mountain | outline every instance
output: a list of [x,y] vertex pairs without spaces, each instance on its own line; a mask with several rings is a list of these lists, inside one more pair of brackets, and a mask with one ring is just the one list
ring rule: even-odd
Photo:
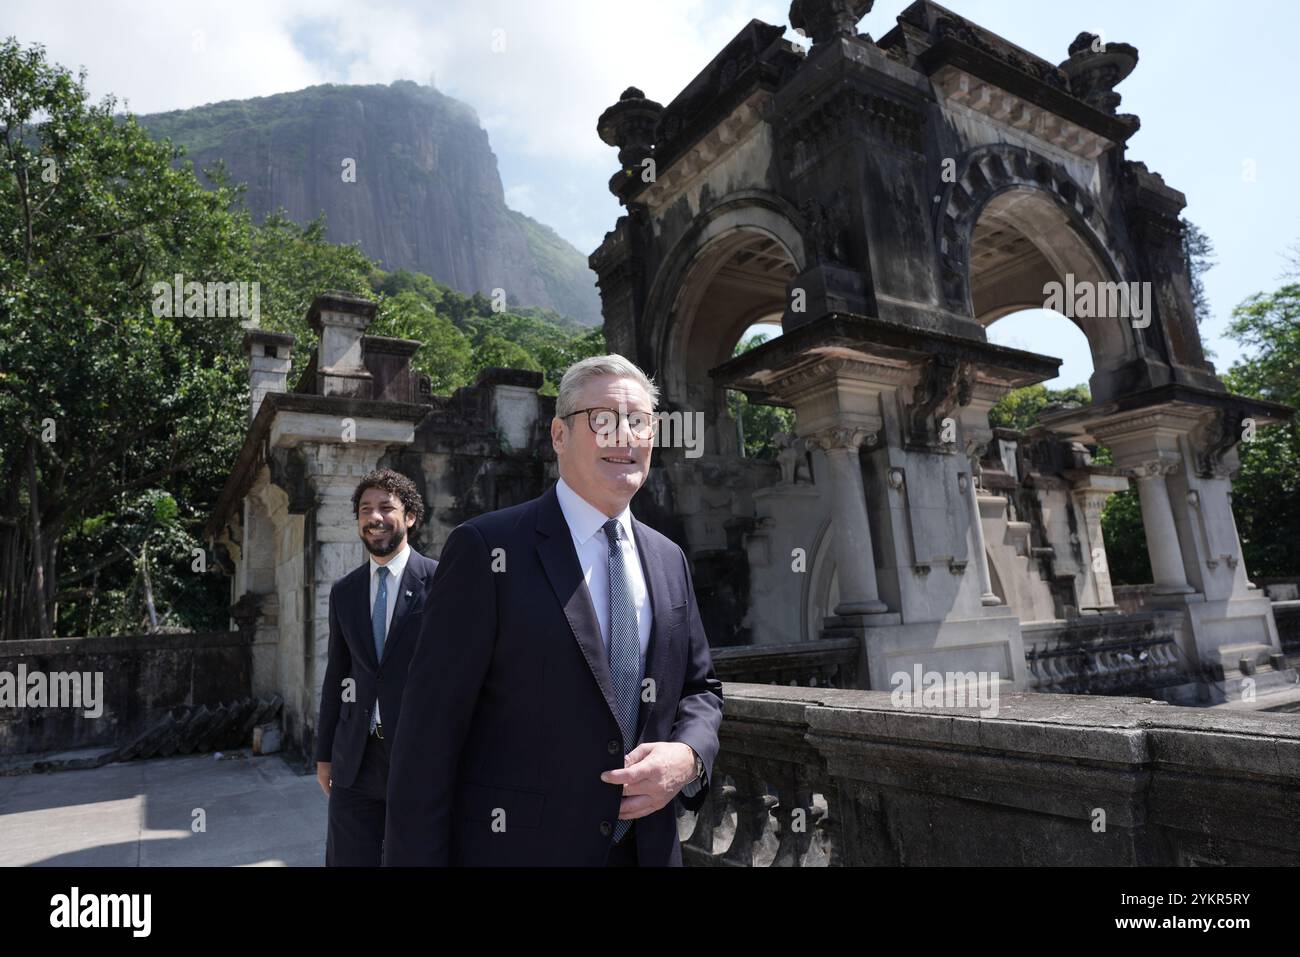
[[[585,256],[550,228],[506,206],[495,155],[473,109],[431,87],[400,80],[388,86],[321,85],[295,92],[137,117],[151,135],[184,145],[198,172],[222,160],[233,182],[247,184],[246,204],[257,219],[281,206],[300,223],[324,213],[331,242],[356,243],[387,270],[402,268],[422,272],[463,292],[505,290],[508,303],[548,307],[591,326],[601,322],[599,298]],[[355,171],[354,182],[345,177],[347,159]]]

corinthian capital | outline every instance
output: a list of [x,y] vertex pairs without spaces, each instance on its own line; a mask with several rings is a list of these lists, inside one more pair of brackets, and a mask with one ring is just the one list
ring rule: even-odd
[[805,446],[810,450],[820,449],[824,451],[839,449],[857,449],[863,446],[871,447],[877,443],[877,434],[861,427],[834,426],[804,436]]
[[1138,479],[1162,477],[1176,473],[1181,468],[1181,460],[1157,459],[1152,459],[1124,469],[1124,472]]

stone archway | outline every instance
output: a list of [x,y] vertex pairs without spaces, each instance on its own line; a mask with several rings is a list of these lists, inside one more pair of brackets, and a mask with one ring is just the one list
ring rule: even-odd
[[803,239],[786,211],[775,208],[769,199],[761,204],[740,196],[719,204],[697,232],[685,238],[669,258],[647,301],[652,354],[660,374],[664,407],[705,413],[705,454],[737,454],[736,437],[726,410],[725,393],[709,376],[709,370],[726,361],[745,330],[761,320],[780,316],[786,305],[788,284],[804,265]]
[[[937,231],[945,296],[985,326],[1015,311],[1045,307],[1047,283],[1058,283],[1063,295],[1089,284],[1095,289],[1125,280],[1127,271],[1111,243],[1104,220],[1084,189],[1077,184],[1063,166],[1023,148],[1000,145],[973,150],[962,159],[956,182],[949,184],[942,203]],[[1068,309],[1063,313],[1087,336],[1095,367],[1090,386],[1095,399],[1106,399],[1115,394],[1124,367],[1142,354],[1143,347],[1131,320],[1114,314],[1106,317],[1075,316]]]

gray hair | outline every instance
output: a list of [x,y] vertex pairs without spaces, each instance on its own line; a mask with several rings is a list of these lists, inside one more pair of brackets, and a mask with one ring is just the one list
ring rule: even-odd
[[583,359],[568,368],[560,381],[556,403],[556,416],[562,418],[575,410],[579,396],[586,383],[593,379],[609,376],[631,378],[640,384],[649,395],[652,411],[656,411],[660,392],[654,382],[636,365],[621,355],[611,354]]

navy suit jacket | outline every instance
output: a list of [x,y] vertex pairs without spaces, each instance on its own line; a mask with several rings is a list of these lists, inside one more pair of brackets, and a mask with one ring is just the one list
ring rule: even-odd
[[[456,528],[447,540],[428,598],[438,615],[426,615],[407,681],[411,689],[393,746],[389,777],[384,863],[388,865],[601,865],[606,862],[621,799],[621,786],[601,782],[600,773],[624,766],[624,750],[603,638],[554,486],[535,500],[478,517]],[[718,745],[723,700],[696,603],[689,564],[678,545],[635,519],[634,532],[654,614],[644,676],[653,680],[653,702],[642,701],[637,742],[672,741],[688,743],[704,761],[704,787],[692,798],[675,798],[692,811],[704,802]],[[637,852],[641,865],[681,865],[674,800],[636,822]]]
[[[329,639],[326,670],[321,692],[314,757],[317,762],[331,762],[332,784],[348,788],[354,783],[364,754],[371,716],[377,698],[385,737],[396,731],[409,665],[423,621],[428,589],[439,563],[411,549],[400,585],[393,614],[385,639],[382,660],[376,658],[371,620],[369,585],[370,562],[368,553],[366,562],[333,584],[329,598]],[[355,695],[344,701],[344,680],[353,678]]]

